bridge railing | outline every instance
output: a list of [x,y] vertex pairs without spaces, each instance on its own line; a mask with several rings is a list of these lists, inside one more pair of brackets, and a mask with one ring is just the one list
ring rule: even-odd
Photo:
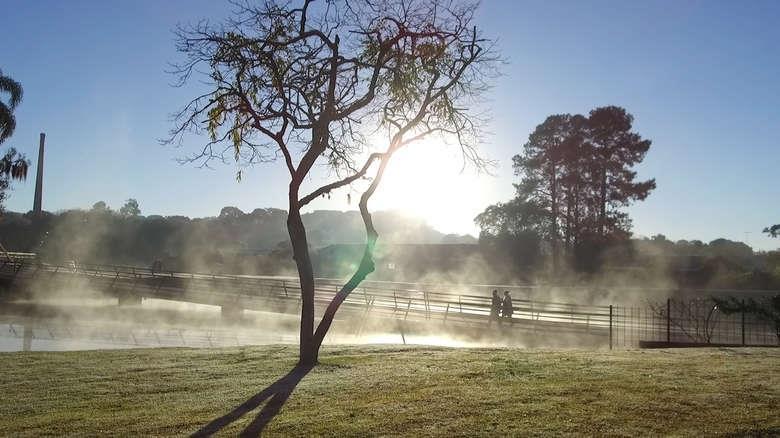
[[[160,271],[145,267],[67,262],[59,264],[21,261],[6,262],[6,269],[0,268],[0,275],[9,273],[9,266],[15,277],[21,272],[30,276],[43,272],[54,274],[79,274],[91,280],[102,280],[114,284],[119,281],[130,282],[135,286],[151,289],[150,297],[163,296],[173,298],[182,293],[208,295],[224,300],[269,299],[291,301],[300,301],[300,285],[296,279],[198,273],[180,273],[169,271]],[[343,305],[350,307],[363,307],[378,311],[397,313],[403,312],[405,318],[410,316],[421,316],[425,318],[458,318],[485,321],[491,313],[491,296],[442,291],[446,286],[432,291],[412,283],[367,282],[349,296]],[[609,327],[609,306],[593,306],[530,300],[515,298],[513,302],[513,320],[553,324],[582,325],[588,327]],[[342,281],[333,279],[316,279],[316,303],[327,304],[340,289]]]
[[[71,279],[81,277],[94,286],[105,289],[119,285],[122,293],[130,292],[144,297],[191,301],[200,303],[261,310],[268,305],[279,305],[291,312],[300,305],[300,284],[297,279],[159,271],[143,267],[73,263],[47,264],[34,259],[0,259],[0,276],[6,280],[17,281],[48,275],[52,278],[66,276]],[[671,325],[647,308],[588,305],[528,299],[517,297],[513,299],[512,322],[517,326],[545,330],[581,332],[604,337],[614,335],[615,344],[634,346],[642,339],[669,338],[675,340],[690,336],[675,328],[675,318],[671,319]],[[411,283],[365,282],[349,295],[343,305],[345,311],[369,312],[401,319],[434,319],[472,324],[487,324],[491,314],[491,296],[465,291],[463,285],[440,285],[432,289]],[[320,310],[324,308],[339,291],[343,281],[332,279],[316,279],[315,302]],[[748,318],[746,322],[747,340],[769,338],[772,334],[765,328],[751,329],[753,322]],[[720,317],[719,330],[724,332],[736,330],[731,317]],[[690,319],[694,326],[698,319]]]

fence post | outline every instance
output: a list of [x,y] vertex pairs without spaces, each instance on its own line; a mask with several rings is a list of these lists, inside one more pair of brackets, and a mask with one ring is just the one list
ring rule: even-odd
[[428,293],[427,291],[423,291],[423,297],[425,305],[426,315],[426,319],[430,319],[430,304],[429,300]]
[[671,318],[671,299],[667,297],[667,312],[666,310],[667,316],[667,343],[671,342],[670,332]]
[[613,348],[613,305],[609,305],[609,345],[611,351]]
[[742,346],[745,346],[745,303],[744,299],[742,299],[741,306],[741,342]]

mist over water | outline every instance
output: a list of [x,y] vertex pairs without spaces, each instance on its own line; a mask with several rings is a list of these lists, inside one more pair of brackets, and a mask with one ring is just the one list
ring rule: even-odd
[[[173,347],[205,348],[298,343],[298,315],[245,310],[239,319],[234,321],[223,321],[220,307],[158,299],[144,299],[142,305],[131,309],[118,309],[115,300],[101,299],[71,301],[60,298],[45,303],[59,308],[59,316],[38,318],[32,317],[5,318],[0,325],[0,352],[21,351],[24,347],[26,330],[31,330],[30,351],[57,351]],[[446,334],[404,333],[400,329],[393,332],[383,332],[383,325],[391,326],[387,322],[344,320],[338,319],[326,339],[325,344],[412,344],[463,347],[484,345],[479,342],[460,340]]]
[[[77,293],[71,290],[50,294],[47,298],[38,294],[31,300],[18,300],[11,306],[5,306],[0,323],[0,351],[21,351],[27,341],[31,351],[48,351],[172,347],[205,348],[276,344],[298,344],[299,308],[296,304],[280,312],[268,312],[245,310],[239,316],[225,317],[220,306],[216,306],[161,299],[144,298],[139,306],[118,306],[116,298],[103,296],[94,291]],[[339,314],[325,340],[325,344],[400,344],[460,347],[513,346],[548,344],[537,339],[529,341],[524,335],[498,326],[486,327],[487,319],[475,326],[459,324],[453,315],[449,321],[439,319],[427,320],[419,316],[401,320],[400,315],[375,314],[364,310],[345,308]],[[566,338],[558,337],[558,343]],[[570,345],[586,345],[579,342]]]
[[[324,344],[362,344],[381,343],[431,345],[457,347],[521,347],[604,348],[608,343],[606,328],[609,306],[642,306],[663,301],[681,292],[663,265],[645,267],[642,271],[613,269],[585,276],[564,268],[557,278],[537,276],[545,267],[526,275],[517,275],[500,263],[493,263],[482,254],[472,251],[464,256],[449,254],[446,260],[437,259],[442,251],[418,252],[419,256],[390,268],[392,260],[402,260],[408,253],[378,250],[377,270],[351,294],[351,306],[342,306]],[[181,279],[181,285],[173,299],[143,298],[139,304],[119,305],[117,297],[128,290],[129,283],[110,293],[93,285],[88,268],[72,268],[63,282],[47,274],[39,274],[26,285],[25,293],[0,307],[0,351],[21,351],[27,341],[31,350],[64,350],[171,347],[215,348],[247,345],[298,344],[300,310],[296,277],[239,275],[225,278],[236,283],[216,283],[201,290],[189,290],[190,273],[163,272],[156,277]],[[514,316],[516,324],[510,327],[489,323],[487,304],[492,290],[509,291],[518,309]],[[321,291],[340,287],[344,280],[317,278],[318,318],[329,295]],[[288,282],[282,299],[267,301],[269,294],[251,281]],[[206,299],[226,303],[232,299],[251,300],[236,314],[218,305],[198,304]],[[135,291],[136,296],[159,296],[153,289]],[[450,252],[455,253],[463,245],[453,245]],[[238,286],[245,278],[249,283]]]

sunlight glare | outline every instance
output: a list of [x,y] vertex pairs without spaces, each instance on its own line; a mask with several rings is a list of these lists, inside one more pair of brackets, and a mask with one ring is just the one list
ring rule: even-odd
[[480,174],[469,164],[464,168],[460,151],[456,146],[446,145],[438,138],[429,138],[410,145],[396,152],[388,166],[383,180],[373,199],[374,208],[378,210],[398,210],[423,219],[438,230],[447,233],[474,233],[473,218],[484,204],[479,194],[490,190],[488,186],[491,176]]

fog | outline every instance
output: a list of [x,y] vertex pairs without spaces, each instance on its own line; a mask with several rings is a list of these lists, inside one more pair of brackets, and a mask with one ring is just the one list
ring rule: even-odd
[[[106,294],[91,287],[90,282],[76,275],[67,285],[39,277],[27,289],[29,293],[5,304],[0,313],[0,351],[22,351],[27,341],[29,350],[71,350],[117,348],[184,347],[225,347],[268,344],[294,344],[298,343],[299,305],[296,297],[288,303],[272,303],[266,311],[243,310],[233,314],[223,307],[181,301],[195,299],[184,294],[177,300],[144,298],[136,305],[119,305],[116,291]],[[342,307],[325,341],[326,345],[380,343],[468,347],[505,346],[559,346],[578,347],[604,345],[598,338],[560,333],[551,339],[525,329],[510,327],[508,321],[501,326],[472,310],[451,311],[444,317],[434,309],[427,315],[419,311],[405,311],[400,304],[396,310],[354,305]],[[455,289],[475,293],[475,289],[461,284]],[[377,287],[376,283],[366,282],[367,286]],[[318,318],[323,307],[318,306]]]
[[[284,231],[284,211],[260,208],[248,214],[227,206],[217,218],[192,219],[177,217],[124,217],[102,207],[47,216],[44,228],[33,229],[22,215],[4,223],[4,233],[19,225],[22,233],[7,240],[14,250],[38,251],[35,261],[7,298],[0,313],[1,349],[21,350],[27,337],[32,350],[169,347],[224,347],[240,345],[297,343],[300,306],[296,272]],[[586,269],[567,258],[553,274],[548,247],[539,247],[531,258],[501,247],[454,236],[438,235],[422,222],[387,212],[376,217],[381,238],[375,252],[376,269],[341,308],[325,344],[398,343],[468,347],[539,346],[602,348],[607,344],[605,326],[610,306],[645,306],[681,296],[716,286],[722,268],[718,264],[696,288],[685,287],[668,255],[668,241],[631,240],[629,247],[612,248],[599,255],[598,269]],[[318,313],[355,268],[363,252],[356,213],[320,212],[307,216],[317,285]],[[489,321],[489,298],[493,290],[510,292],[516,308],[512,326]],[[161,262],[156,274],[149,270],[153,260]],[[750,256],[734,244],[740,260]],[[113,269],[124,277],[122,282],[112,278]],[[264,252],[252,252],[251,245],[264,248]],[[37,243],[24,242],[25,232]]]

